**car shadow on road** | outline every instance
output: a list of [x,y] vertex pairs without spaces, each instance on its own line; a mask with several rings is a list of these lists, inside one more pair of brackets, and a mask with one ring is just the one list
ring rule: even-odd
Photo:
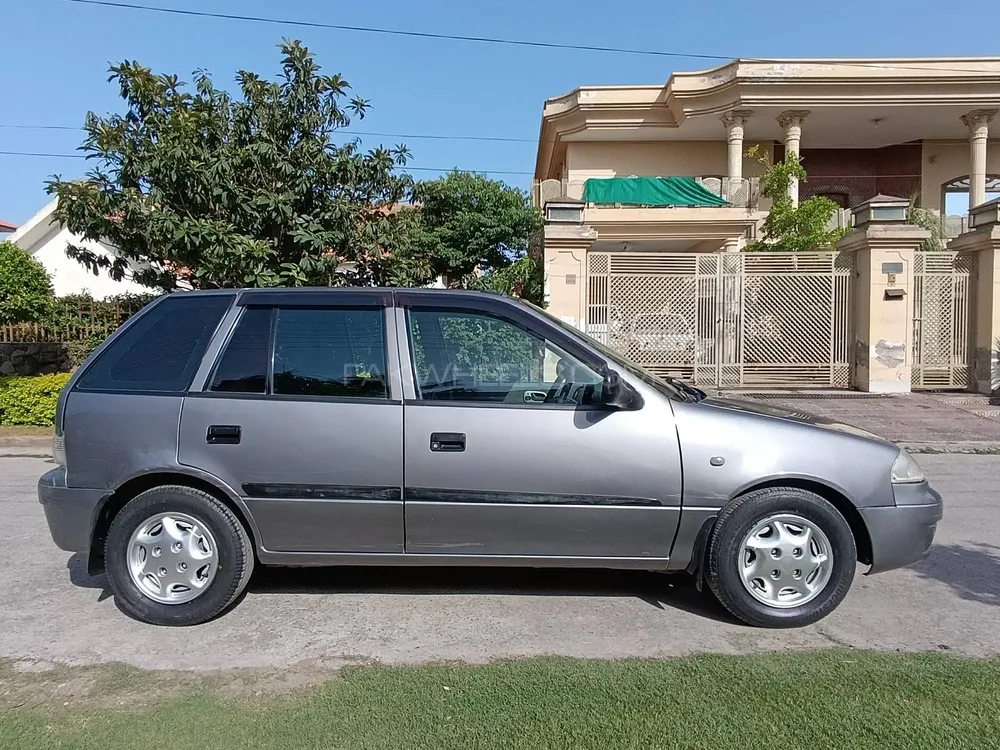
[[91,576],[88,572],[88,556],[84,553],[75,553],[68,559],[67,566],[71,582],[76,586],[83,588],[99,590],[98,602],[104,601],[112,596],[105,573]]
[[[709,619],[734,624],[739,624],[706,589],[698,592],[693,578],[685,575],[665,575],[653,572],[597,569],[550,569],[451,567],[356,567],[270,568],[258,567],[244,595],[269,594],[334,595],[338,594],[443,595],[468,595],[609,597],[636,598],[658,609],[676,609]],[[68,558],[67,567],[72,585],[98,591],[98,603],[113,597],[105,574],[90,575],[87,570],[87,554],[78,553]]]
[[733,624],[738,624],[707,590],[698,591],[692,578],[685,575],[666,575],[652,572],[593,569],[557,569],[446,567],[357,567],[297,568],[258,568],[250,584],[248,595],[279,593],[286,594],[314,594],[467,595],[600,597],[636,598],[658,609],[676,609],[710,619]]
[[913,568],[923,578],[939,581],[948,585],[963,599],[1000,607],[1000,547],[981,543],[968,546],[958,545],[935,545],[930,556]]

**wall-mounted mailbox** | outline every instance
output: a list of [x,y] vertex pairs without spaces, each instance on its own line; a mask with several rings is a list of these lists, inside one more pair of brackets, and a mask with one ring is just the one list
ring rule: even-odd
[[901,288],[888,288],[884,290],[884,300],[902,300],[905,294],[905,289]]
[[902,262],[888,262],[881,265],[882,273],[887,275],[894,274],[903,274],[904,266]]

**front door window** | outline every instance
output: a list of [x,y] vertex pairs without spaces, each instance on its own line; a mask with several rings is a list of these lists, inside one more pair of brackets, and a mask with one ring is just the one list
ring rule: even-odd
[[533,406],[550,405],[599,405],[603,376],[543,337],[501,318],[479,313],[422,309],[409,312],[410,337],[418,399],[426,401],[459,401]]

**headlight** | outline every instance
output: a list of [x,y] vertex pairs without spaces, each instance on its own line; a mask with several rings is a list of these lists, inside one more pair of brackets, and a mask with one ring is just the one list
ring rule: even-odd
[[892,483],[917,483],[925,481],[925,475],[917,463],[906,451],[901,449],[897,457],[892,466],[891,473],[891,479]]

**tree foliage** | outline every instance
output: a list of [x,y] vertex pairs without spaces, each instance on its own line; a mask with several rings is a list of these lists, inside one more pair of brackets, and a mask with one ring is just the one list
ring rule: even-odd
[[802,200],[796,207],[789,196],[789,189],[794,179],[805,182],[807,175],[797,154],[788,153],[783,161],[772,164],[767,154],[760,151],[755,145],[747,151],[747,156],[757,159],[765,168],[761,181],[761,194],[772,200],[772,206],[761,227],[762,238],[748,246],[747,251],[794,252],[809,251],[831,247],[842,235],[842,230],[828,230],[830,221],[838,209],[838,205],[828,198],[817,196]]
[[335,145],[334,134],[367,112],[370,103],[359,97],[348,98],[349,84],[339,75],[324,75],[305,45],[287,40],[281,44],[281,72],[274,82],[247,71],[237,72],[238,96],[217,88],[205,71],[195,71],[193,87],[129,60],[111,67],[109,80],[118,84],[126,112],[104,117],[88,113],[82,151],[97,164],[83,181],[52,180],[47,189],[59,198],[56,218],[86,239],[110,241],[118,257],[102,257],[82,247],[71,247],[67,253],[96,273],[105,268],[114,279],[124,278],[131,262],[136,282],[168,290],[185,281],[196,287],[422,283],[428,267],[408,252],[395,253],[403,234],[395,206],[406,199],[413,185],[410,176],[395,172],[409,157],[405,145],[362,151],[357,141]]
[[[412,254],[428,259],[432,276],[445,276],[452,280],[467,280],[464,284],[475,285],[467,279],[470,275],[498,273],[525,258],[529,237],[543,225],[540,212],[531,205],[529,196],[523,191],[477,173],[454,171],[436,180],[419,183],[413,188],[414,200],[419,206],[410,237]],[[516,268],[523,270],[523,263]]]
[[907,214],[907,222],[930,232],[930,236],[921,243],[921,250],[928,251],[938,251],[946,248],[948,240],[941,216],[935,212],[918,206],[919,195],[914,195],[909,198]]
[[6,324],[40,320],[46,317],[52,309],[53,293],[51,282],[47,272],[42,264],[16,245],[8,241],[0,242],[0,324]]
[[525,299],[537,305],[542,306],[544,302],[544,274],[542,266],[529,257],[524,256],[503,268],[492,270],[472,279],[468,285],[473,288],[497,292]]

